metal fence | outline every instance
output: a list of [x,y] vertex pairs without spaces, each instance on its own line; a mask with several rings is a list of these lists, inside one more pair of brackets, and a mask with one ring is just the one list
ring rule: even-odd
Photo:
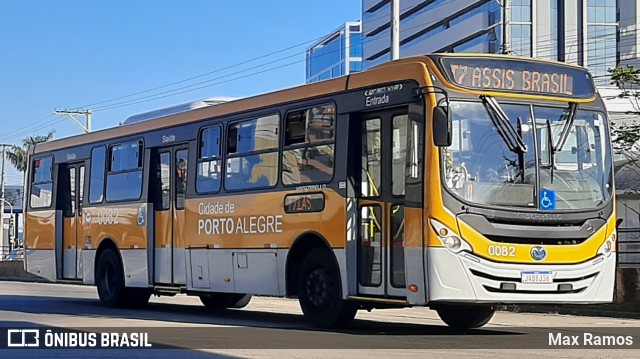
[[20,261],[24,259],[24,252],[23,248],[13,248],[10,246],[0,246],[0,261]]
[[624,268],[636,268],[640,267],[640,228],[618,228],[618,239],[617,244],[618,266]]

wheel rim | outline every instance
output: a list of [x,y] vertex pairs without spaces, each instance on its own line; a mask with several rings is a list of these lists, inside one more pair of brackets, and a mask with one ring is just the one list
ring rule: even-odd
[[327,274],[325,269],[319,268],[309,274],[306,283],[306,293],[310,303],[317,307],[327,307],[329,304],[330,279]]

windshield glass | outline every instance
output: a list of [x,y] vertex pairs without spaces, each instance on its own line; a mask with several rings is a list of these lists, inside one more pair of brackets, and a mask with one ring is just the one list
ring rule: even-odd
[[[445,186],[464,201],[487,205],[538,208],[543,210],[586,209],[597,207],[609,199],[612,191],[611,158],[604,118],[600,113],[582,110],[577,111],[564,141],[559,140],[569,117],[569,108],[558,108],[498,103],[514,130],[511,136],[506,136],[496,128],[496,121],[490,114],[491,109],[479,102],[452,102],[453,137],[452,146],[442,149]],[[516,135],[525,144],[524,148],[508,144],[517,142]],[[563,141],[562,149],[557,145]]]

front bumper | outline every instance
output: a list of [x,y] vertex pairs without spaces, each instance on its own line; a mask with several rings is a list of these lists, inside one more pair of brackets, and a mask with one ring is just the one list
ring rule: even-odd
[[[429,247],[426,252],[426,259],[428,275],[428,302],[487,303],[575,303],[612,303],[615,278],[615,253],[611,253],[608,257],[600,256],[583,263],[567,265],[551,264],[510,264],[493,262],[466,252],[455,254],[445,248]],[[552,271],[554,275],[553,283],[522,283],[520,278],[523,271]]]

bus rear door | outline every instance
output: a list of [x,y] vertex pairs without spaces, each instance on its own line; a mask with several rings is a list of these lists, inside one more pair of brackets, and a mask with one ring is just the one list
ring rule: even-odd
[[58,277],[64,279],[76,279],[81,278],[82,274],[80,269],[81,265],[82,227],[82,207],[85,165],[80,163],[73,164],[64,164],[59,166],[57,208],[62,213],[62,231],[61,242],[56,243],[56,256],[57,260],[61,259],[62,265],[58,265],[62,273],[58,272]]
[[152,167],[155,171],[155,177],[152,172],[152,183],[151,190],[154,206],[154,282],[160,284],[186,284],[186,275],[184,251],[185,196],[186,192],[188,149],[186,145],[166,147],[155,150],[152,156]]

